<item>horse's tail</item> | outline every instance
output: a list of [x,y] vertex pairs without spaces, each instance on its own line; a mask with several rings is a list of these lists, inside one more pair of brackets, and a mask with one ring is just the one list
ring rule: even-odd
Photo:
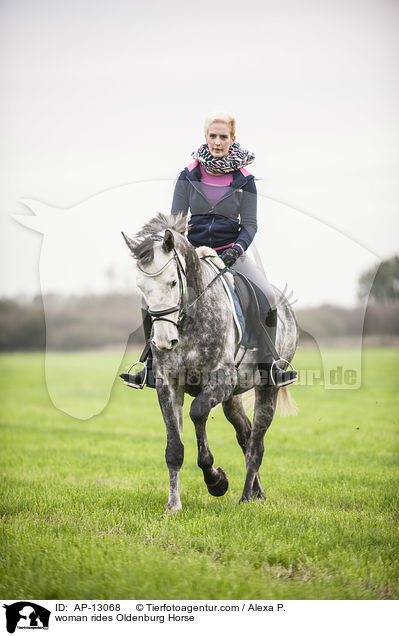
[[298,407],[296,402],[293,398],[291,394],[288,386],[284,386],[279,389],[277,399],[277,409],[280,416],[296,416],[298,413]]
[[[277,409],[280,416],[296,416],[298,413],[298,406],[291,394],[288,386],[284,386],[279,389],[277,399]],[[252,420],[254,411],[255,397],[254,389],[252,389],[243,395],[243,403],[244,409],[248,417]]]

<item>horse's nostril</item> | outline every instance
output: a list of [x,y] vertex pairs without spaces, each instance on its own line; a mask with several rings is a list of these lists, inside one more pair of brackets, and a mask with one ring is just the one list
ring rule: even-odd
[[178,339],[172,339],[171,342],[171,347],[174,348],[178,343]]

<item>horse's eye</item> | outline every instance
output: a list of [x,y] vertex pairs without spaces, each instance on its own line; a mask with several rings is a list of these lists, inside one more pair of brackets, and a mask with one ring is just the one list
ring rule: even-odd
[[173,280],[170,284],[170,285],[172,288],[176,286],[177,282],[176,279],[174,282]]

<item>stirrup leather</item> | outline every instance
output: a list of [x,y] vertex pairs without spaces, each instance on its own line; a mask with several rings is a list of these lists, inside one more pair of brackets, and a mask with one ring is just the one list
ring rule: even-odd
[[[291,363],[287,360],[283,358],[273,360],[270,370],[270,378],[274,386],[277,386],[275,382],[274,380],[273,373],[273,369],[274,365],[281,361],[286,363],[292,368],[290,369],[296,373],[297,373],[296,370]],[[293,383],[297,378],[294,378],[278,386],[282,386]],[[280,370],[283,371],[285,370]]]
[[[128,368],[127,375],[131,375],[130,374],[131,369],[135,367],[137,365],[142,365],[143,368],[144,366],[144,378],[142,382],[138,384],[130,382],[126,380],[123,380],[126,385],[130,387],[139,389],[143,389],[147,379],[147,372],[148,374],[147,365],[143,362],[139,360],[135,362]],[[140,371],[136,372],[137,373]]]

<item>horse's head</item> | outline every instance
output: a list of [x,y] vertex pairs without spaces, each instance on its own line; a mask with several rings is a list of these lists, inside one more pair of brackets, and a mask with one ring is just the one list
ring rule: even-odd
[[[165,228],[167,218],[159,214],[154,221],[149,223],[132,239],[122,233],[129,248],[137,262],[137,272],[136,281],[147,303],[149,312],[153,319],[152,344],[161,351],[171,351],[176,347],[179,341],[179,335],[178,328],[181,309],[186,290],[186,284],[185,273],[186,263],[182,248],[184,240],[178,231],[169,227]],[[163,222],[163,227],[153,222],[156,220]]]

